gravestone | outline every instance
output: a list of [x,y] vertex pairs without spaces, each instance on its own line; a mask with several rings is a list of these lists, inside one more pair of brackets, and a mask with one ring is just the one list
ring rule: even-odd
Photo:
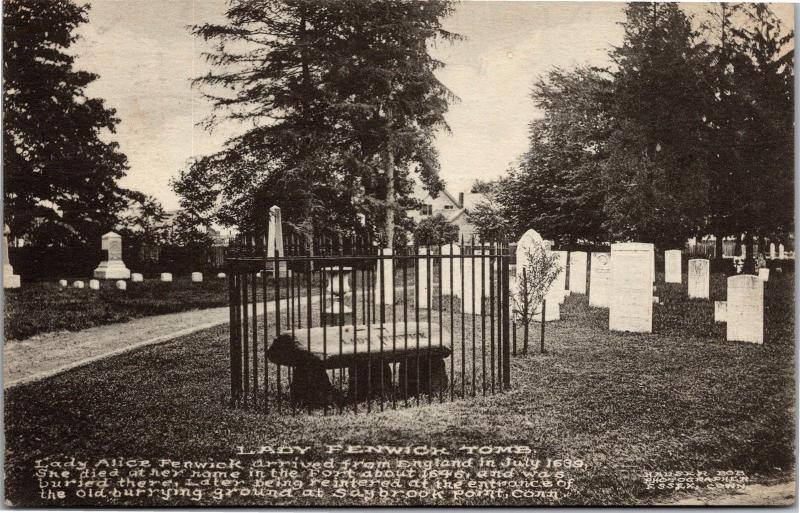
[[73,282],[73,287],[79,289],[83,289],[84,287],[84,282],[80,280],[77,280]]
[[710,261],[706,259],[691,259],[688,263],[688,297],[691,299],[709,299],[710,267]]
[[739,341],[763,344],[764,338],[764,283],[756,276],[748,275],[729,276],[727,283],[726,339],[730,341]]
[[461,295],[457,292],[461,289],[461,268],[462,264],[461,259],[456,256],[461,256],[461,250],[459,245],[455,244],[452,245],[452,259],[450,258],[451,252],[450,244],[441,246],[441,251],[442,259],[441,263],[442,273],[442,291],[443,295]]
[[568,259],[568,251],[556,251],[557,258],[557,262],[561,270],[560,270],[554,281],[553,286],[560,296],[558,301],[560,304],[564,302],[564,298],[570,294],[570,292],[566,287],[566,274]]
[[223,279],[226,278],[226,274],[223,272],[221,272],[217,274],[217,278],[219,279]]
[[758,271],[758,277],[764,282],[768,282],[770,270],[767,268],[760,268]]
[[726,301],[714,301],[714,322],[726,322],[727,312],[727,305]]
[[92,290],[99,290],[100,286],[99,281],[96,279],[91,279],[89,282],[89,288]]
[[140,273],[132,273],[131,276],[131,281],[134,282],[143,282],[143,275]]
[[419,247],[419,253],[420,257],[416,262],[418,270],[416,276],[417,281],[416,286],[416,299],[418,308],[428,308],[430,297],[430,290],[428,282],[428,275],[429,265],[433,267],[433,260],[427,259],[428,251],[427,247]]
[[[496,288],[498,276],[496,275],[497,266],[490,263],[490,259],[485,257],[478,257],[479,253],[476,253],[476,258],[465,257],[463,271],[464,285],[462,303],[463,301],[463,312],[471,314],[482,314],[485,301],[487,311],[489,308],[491,281],[493,278]],[[495,301],[497,304],[497,299],[495,295]]]
[[14,274],[14,271],[9,259],[9,248],[7,238],[10,233],[10,229],[8,225],[4,225],[3,252],[3,257],[4,261],[3,268],[3,283],[4,289],[15,288],[19,288],[21,285],[20,276]]
[[103,252],[103,260],[94,271],[93,276],[99,279],[130,279],[130,270],[127,269],[122,259],[122,237],[114,232],[109,232],[102,236],[101,244],[101,248]]
[[[269,209],[269,218],[267,238],[267,258],[275,258],[276,254],[280,258],[284,257],[284,252],[281,209],[277,206],[274,206]],[[287,276],[287,262],[280,261],[278,267],[279,276],[283,277]]]
[[682,266],[681,257],[682,253],[681,250],[667,250],[665,253],[665,283],[682,283]]
[[195,283],[198,283],[203,281],[203,276],[201,272],[192,272],[191,277],[191,281]]
[[390,305],[394,304],[394,279],[393,250],[389,248],[380,248],[379,253],[385,257],[379,259],[376,268],[376,287],[374,293],[376,305]]
[[779,244],[778,249],[778,258],[781,259],[785,259],[785,248],[783,244]]
[[62,278],[59,282],[60,287],[67,287],[68,285],[68,284],[67,280],[63,279]]
[[578,251],[570,253],[570,268],[569,287],[570,293],[586,294],[586,280],[587,258],[586,252]]
[[610,284],[610,253],[603,252],[601,253],[593,252],[591,255],[591,266],[590,270],[589,301],[590,306],[607,308],[609,306]]
[[769,247],[770,249],[770,259],[775,259],[776,257],[776,247],[774,242],[771,242]]
[[160,277],[160,281],[165,282],[172,282],[173,280],[172,274],[170,273],[161,273]]
[[653,302],[652,287],[654,252],[654,244],[644,243],[616,243],[611,245],[611,288],[609,302],[609,329],[617,331],[644,332],[648,333],[652,332],[652,306]]
[[346,324],[352,321],[352,310],[349,306],[345,296],[351,292],[351,278],[353,274],[353,268],[341,266],[323,267],[323,272],[325,276],[325,288],[324,297],[326,302],[325,307],[325,325],[338,326],[340,322]]
[[[519,296],[521,292],[520,288],[524,282],[523,279],[527,279],[527,274],[530,270],[528,263],[528,254],[535,255],[539,252],[542,251],[549,255],[551,245],[544,241],[538,233],[534,229],[530,229],[518,240],[516,251],[516,264],[515,288],[510,289],[513,293]],[[548,322],[560,319],[560,302],[563,298],[563,293],[554,286],[555,281],[545,293],[545,322]],[[536,322],[541,322],[541,305],[530,305],[533,308],[532,317]]]
[[117,280],[116,283],[116,288],[119,290],[123,290],[123,291],[127,289],[127,282],[124,280]]

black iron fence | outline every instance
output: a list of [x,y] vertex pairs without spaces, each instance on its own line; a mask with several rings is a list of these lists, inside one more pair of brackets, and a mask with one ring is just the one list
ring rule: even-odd
[[227,399],[232,406],[270,413],[304,410],[327,413],[367,411],[495,394],[511,387],[510,344],[511,331],[509,284],[510,257],[507,245],[496,243],[482,245],[460,255],[455,245],[439,248],[414,246],[395,249],[392,253],[354,241],[317,241],[310,247],[298,240],[287,240],[284,255],[268,255],[256,238],[244,238],[229,249],[226,260],[229,277],[230,309],[230,388]]

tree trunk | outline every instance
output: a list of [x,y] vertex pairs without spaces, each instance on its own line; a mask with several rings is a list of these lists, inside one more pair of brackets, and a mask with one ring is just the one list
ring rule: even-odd
[[746,253],[744,265],[744,273],[749,274],[755,274],[755,260],[753,239],[753,235],[748,231],[745,236],[745,243]]
[[529,322],[526,318],[526,322],[523,323],[523,347],[522,354],[527,355],[528,350],[529,334]]
[[386,241],[384,246],[389,249],[393,249],[394,229],[395,201],[394,170],[394,157],[390,141],[387,141],[387,146],[385,160],[385,173],[387,182],[386,197],[386,209],[385,232]]

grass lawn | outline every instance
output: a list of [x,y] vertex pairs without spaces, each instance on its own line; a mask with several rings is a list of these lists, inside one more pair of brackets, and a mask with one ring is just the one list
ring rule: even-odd
[[[562,309],[562,321],[547,324],[547,353],[512,357],[512,390],[501,395],[371,413],[323,416],[319,412],[267,416],[228,408],[220,401],[229,386],[227,327],[221,327],[116,357],[39,382],[12,388],[6,392],[6,499],[16,506],[55,505],[40,500],[32,462],[44,457],[95,459],[103,457],[170,458],[177,460],[227,459],[234,456],[235,446],[352,444],[387,445],[422,444],[451,448],[462,445],[535,446],[539,458],[581,458],[588,464],[571,491],[557,505],[648,504],[681,496],[647,490],[639,477],[644,470],[743,470],[755,483],[792,479],[794,455],[794,371],[793,274],[771,276],[767,286],[767,343],[763,346],[724,341],[724,325],[713,324],[713,303],[685,300],[685,286],[659,283],[658,294],[666,304],[654,307],[654,335],[612,333],[607,330],[608,311],[589,307],[586,296],[570,295]],[[292,499],[292,505],[332,505],[332,499]],[[715,275],[711,295],[724,300],[724,279]],[[159,505],[153,500],[128,499],[106,505]],[[255,505],[251,498],[207,503],[217,505]],[[542,499],[526,499],[506,504],[553,504]],[[334,505],[365,505],[359,500],[340,499]],[[326,457],[315,449],[305,459],[322,460]],[[469,501],[473,505],[498,504],[488,499]],[[369,505],[396,504],[378,498]],[[199,505],[187,500],[167,505]],[[451,505],[458,503],[450,499],[432,504]],[[277,499],[261,505],[288,504]]]

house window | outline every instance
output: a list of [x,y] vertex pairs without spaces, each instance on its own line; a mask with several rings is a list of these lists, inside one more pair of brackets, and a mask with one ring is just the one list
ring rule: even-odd
[[445,205],[444,208],[446,210],[452,210],[454,208],[453,205]]
[[426,216],[432,215],[432,205],[428,204],[422,206],[421,210],[420,210],[422,215],[428,215]]

